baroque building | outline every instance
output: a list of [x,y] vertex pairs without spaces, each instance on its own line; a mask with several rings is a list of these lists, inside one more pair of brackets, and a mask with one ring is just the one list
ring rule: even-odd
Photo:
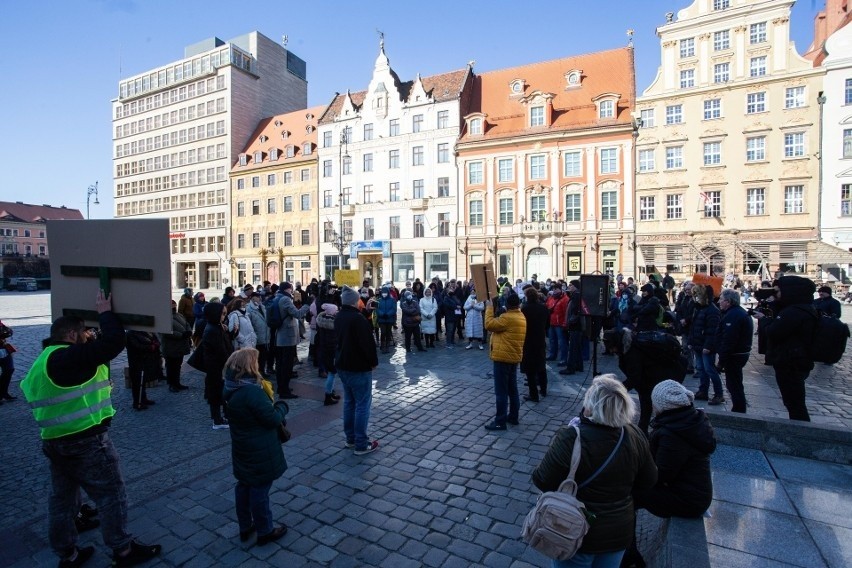
[[458,250],[456,273],[461,277],[469,276],[469,263],[492,262],[498,275],[516,278],[574,277],[595,271],[634,274],[633,124],[631,113],[636,99],[633,46],[478,74],[474,79],[470,108],[466,112],[457,150],[462,196],[459,201]]
[[391,280],[398,282],[416,278],[455,277],[456,260],[455,225],[457,221],[457,178],[454,148],[459,132],[461,110],[469,93],[473,74],[470,66],[446,73],[402,81],[391,67],[382,41],[367,90],[336,95],[319,121],[318,182],[320,238],[319,251],[322,273],[331,278],[337,268],[357,270],[361,279],[375,286]]
[[267,281],[278,283],[282,281],[307,283],[319,272],[318,255],[317,150],[317,122],[326,107],[320,106],[267,118],[260,122],[231,171],[231,251],[236,270],[234,285]]
[[228,173],[261,118],[307,107],[306,65],[303,60],[258,32],[251,32],[228,41],[212,38],[185,48],[184,58],[120,81],[118,97],[112,101],[114,136],[114,189],[116,218],[170,218],[173,287],[218,288],[231,283],[233,263],[228,242],[230,214]]
[[661,63],[655,80],[637,100],[637,114],[641,124],[637,141],[637,234],[641,270],[666,270],[681,279],[695,272],[737,273],[745,280],[786,272],[814,274],[816,270],[820,195],[818,157],[822,71],[797,53],[790,39],[790,10],[795,0],[696,0],[657,29],[661,44]]

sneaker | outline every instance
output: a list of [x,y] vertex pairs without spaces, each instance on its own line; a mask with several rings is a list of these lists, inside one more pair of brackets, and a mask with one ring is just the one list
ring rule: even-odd
[[229,424],[225,423],[214,423],[212,427],[213,430],[216,430],[229,429]]
[[703,401],[708,401],[708,394],[709,393],[698,391],[694,393],[694,400]]
[[372,452],[378,449],[379,445],[378,440],[374,440],[370,442],[366,448],[360,450],[356,449],[354,452],[355,455],[364,455]]
[[146,545],[134,540],[130,542],[129,553],[123,556],[113,553],[112,566],[121,567],[133,566],[140,564],[149,560],[160,554],[162,547],[159,545]]
[[473,349],[471,348],[473,347],[472,343],[470,343],[464,348],[467,350]]
[[499,424],[495,422],[497,421],[492,421],[484,426],[485,429],[489,431],[503,431],[507,430],[507,426],[504,424]]
[[481,343],[479,346],[479,350],[484,350],[484,347]]
[[724,404],[725,400],[722,396],[714,396],[713,398],[708,401],[708,405],[720,405]]
[[355,447],[355,443],[353,442],[345,442],[344,447],[347,449],[354,449]]
[[73,559],[66,558],[61,560],[58,564],[59,568],[75,568],[83,565],[93,555],[95,550],[93,546],[87,546],[89,547],[75,548],[75,555]]

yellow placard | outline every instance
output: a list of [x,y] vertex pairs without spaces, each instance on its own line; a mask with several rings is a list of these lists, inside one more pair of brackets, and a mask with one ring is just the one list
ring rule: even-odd
[[356,288],[361,288],[361,282],[360,271],[349,269],[335,269],[333,279],[338,286],[341,286],[345,285]]

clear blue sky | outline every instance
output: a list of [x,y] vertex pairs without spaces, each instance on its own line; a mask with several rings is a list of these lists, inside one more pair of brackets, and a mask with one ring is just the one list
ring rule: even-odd
[[[391,64],[403,80],[458,69],[475,59],[475,70],[481,72],[622,46],[627,43],[626,29],[635,29],[637,88],[639,93],[652,82],[659,64],[659,42],[654,33],[668,11],[676,12],[690,5],[692,0],[557,0],[549,3],[490,0],[411,2],[372,0],[358,4],[325,0],[233,3],[219,0],[81,0],[26,2],[4,0],[0,29],[5,52],[0,61],[0,154],[4,159],[0,199],[78,208],[85,215],[87,188],[98,180],[101,205],[91,205],[91,218],[112,217],[112,153],[111,100],[117,96],[118,80],[182,58],[184,47],[215,35],[224,41],[255,29],[277,41],[285,33],[289,38],[288,48],[307,62],[310,106],[328,103],[335,92],[367,88],[378,47],[377,28],[385,32],[385,45]],[[800,54],[811,43],[814,14],[824,6],[824,0],[799,0],[792,10],[792,37]]]

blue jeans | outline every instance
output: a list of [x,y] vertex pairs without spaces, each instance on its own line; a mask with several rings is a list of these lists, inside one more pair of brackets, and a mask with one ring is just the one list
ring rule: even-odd
[[235,505],[240,532],[247,532],[254,523],[259,536],[265,535],[273,531],[273,523],[269,500],[269,492],[272,486],[272,482],[259,486],[251,486],[243,482],[238,481],[235,487]]
[[344,394],[343,417],[344,431],[347,443],[354,443],[356,451],[366,449],[370,443],[367,433],[372,396],[372,371],[353,372],[337,369],[342,383]]
[[125,550],[133,538],[126,530],[127,518],[127,501],[124,482],[120,468],[118,455],[108,435],[103,433],[72,440],[52,439],[43,441],[42,448],[50,463],[52,489],[48,500],[49,508],[49,538],[51,546],[55,553],[63,559],[74,552],[78,537],[74,521],[82,503],[80,489],[82,488],[95,503],[99,512],[100,526],[104,543],[114,551]]
[[702,348],[693,348],[694,356],[695,375],[699,378],[699,392],[708,393],[711,380],[713,385],[714,396],[723,398],[724,394],[720,376],[715,366],[715,353],[704,354]]
[[493,361],[493,372],[496,401],[496,410],[495,423],[499,425],[506,425],[507,421],[518,422],[520,402],[517,384],[517,364]]
[[330,394],[333,392],[335,379],[336,377],[334,372],[328,372],[325,385],[325,393]]
[[555,359],[559,361],[565,361],[567,357],[567,343],[565,335],[562,328],[554,326],[550,326],[548,329],[548,348],[549,346],[547,357],[549,359]]
[[445,322],[446,326],[446,345],[454,345],[455,343],[456,320],[447,319]]
[[595,554],[579,553],[570,559],[565,561],[552,560],[551,568],[619,568],[625,550],[616,552],[602,553]]

